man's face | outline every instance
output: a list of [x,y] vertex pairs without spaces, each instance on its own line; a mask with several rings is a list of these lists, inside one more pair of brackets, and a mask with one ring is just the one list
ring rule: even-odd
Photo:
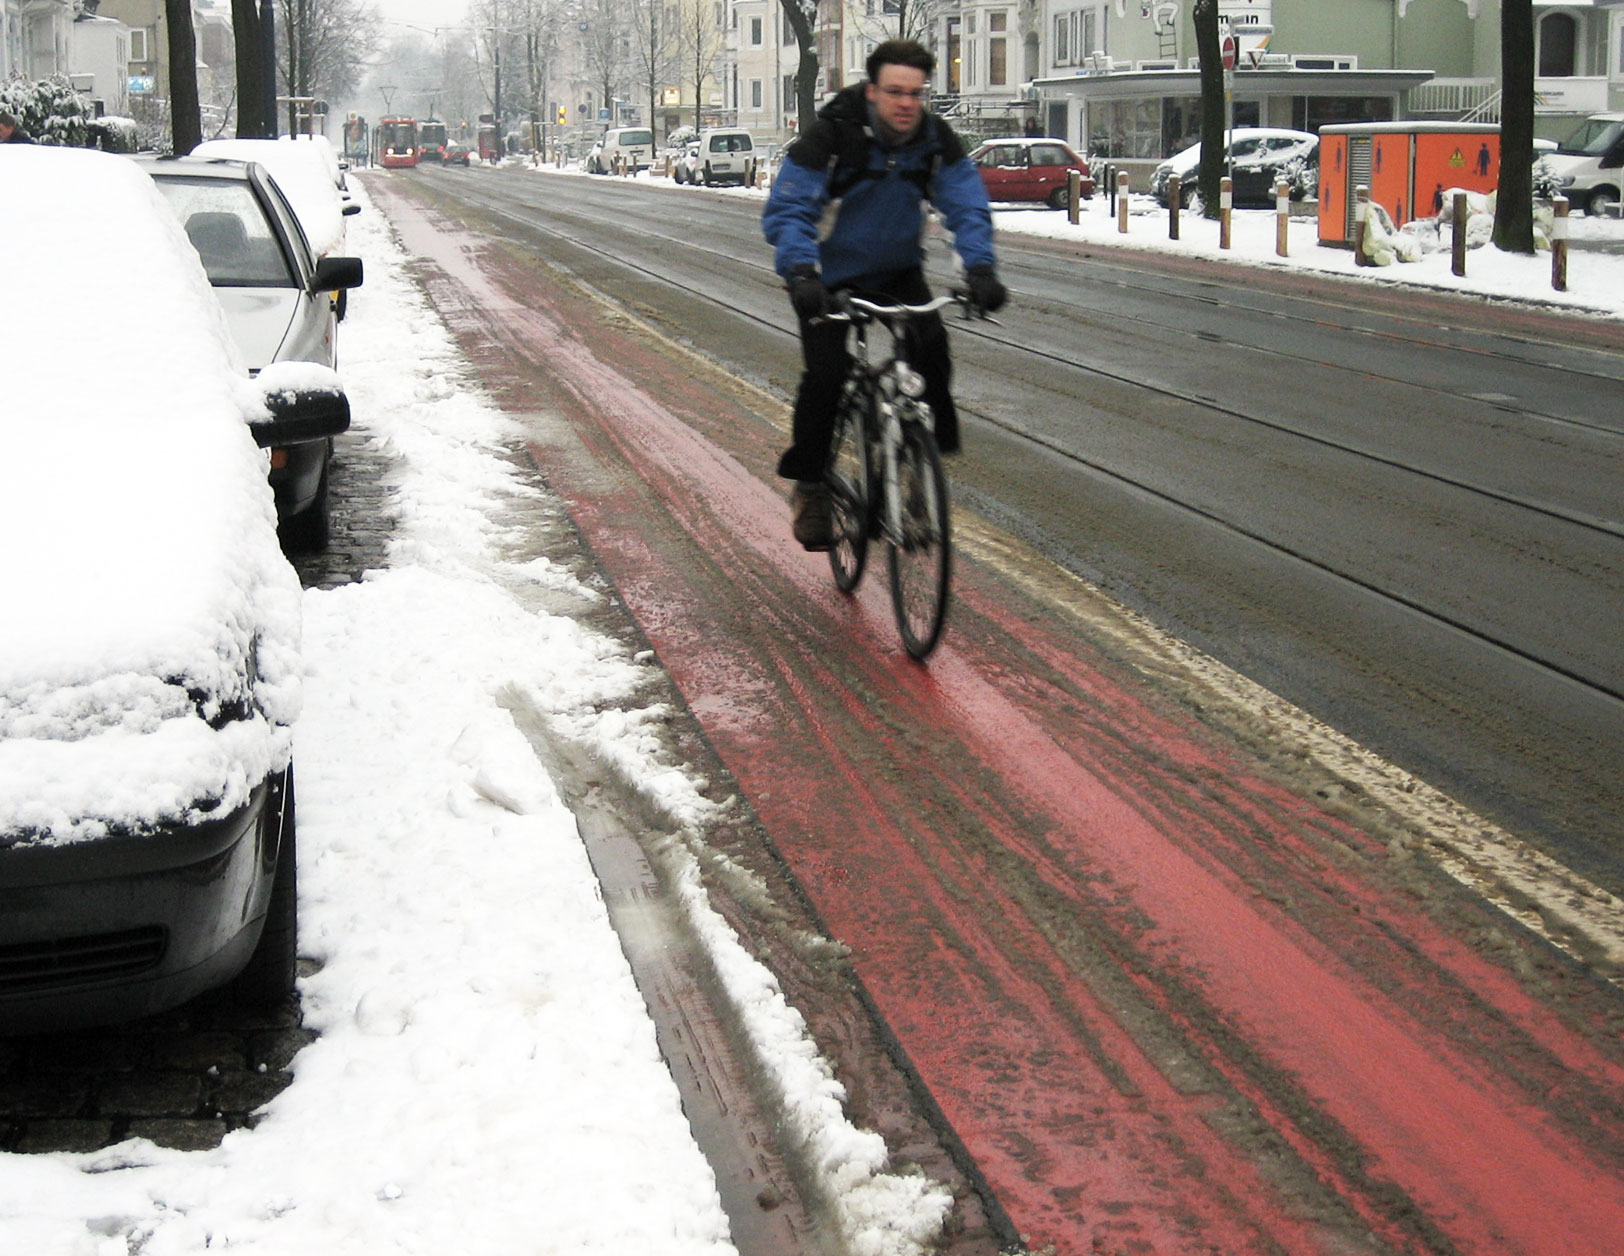
[[866,85],[867,96],[881,121],[897,133],[908,134],[918,125],[924,106],[926,73],[918,68],[894,64],[887,64],[880,67],[876,80]]
[[0,122],[0,143],[9,142],[13,133],[15,128],[9,124],[4,122]]

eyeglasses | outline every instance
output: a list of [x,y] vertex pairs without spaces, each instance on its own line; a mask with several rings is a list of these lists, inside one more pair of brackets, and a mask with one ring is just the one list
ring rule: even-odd
[[928,99],[930,92],[929,88],[905,89],[897,87],[886,87],[879,89],[882,94],[894,100],[909,99],[922,102]]

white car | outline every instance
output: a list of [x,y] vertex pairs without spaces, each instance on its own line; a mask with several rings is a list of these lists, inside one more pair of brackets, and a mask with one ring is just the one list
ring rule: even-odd
[[701,167],[699,140],[688,141],[673,162],[672,169],[672,180],[679,184],[695,184],[699,182],[698,175]]
[[[83,149],[0,145],[0,235],[12,243],[6,279],[30,299],[0,302],[0,343],[7,345],[6,396],[0,420],[0,580],[10,613],[0,616],[0,1034],[32,1033],[146,1016],[228,983],[243,1001],[277,1006],[293,993],[296,913],[292,754],[301,683],[299,582],[279,547],[263,446],[285,438],[329,436],[348,425],[348,407],[333,371],[308,363],[274,365],[251,381],[198,255],[148,174],[127,158]],[[109,322],[107,334],[77,334],[97,314]]]

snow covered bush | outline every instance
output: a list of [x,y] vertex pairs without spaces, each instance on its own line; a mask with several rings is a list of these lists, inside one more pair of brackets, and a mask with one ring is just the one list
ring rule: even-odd
[[105,151],[119,153],[134,153],[140,151],[140,126],[133,118],[114,116],[105,116],[90,120],[88,127],[91,143]]
[[90,142],[90,124],[93,118],[93,109],[88,99],[75,91],[66,75],[55,75],[37,82],[16,78],[0,85],[0,108],[12,113],[38,144],[83,147]]

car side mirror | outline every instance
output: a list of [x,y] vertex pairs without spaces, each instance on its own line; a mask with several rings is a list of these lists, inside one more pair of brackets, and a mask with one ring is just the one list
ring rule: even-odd
[[344,205],[341,213],[345,216],[355,215],[361,212],[361,207],[358,203],[350,202]]
[[267,365],[252,382],[259,390],[259,399],[267,413],[266,418],[250,420],[250,428],[258,445],[263,448],[299,443],[337,435],[347,430],[350,424],[350,407],[339,377],[333,369],[313,363],[284,362]]
[[363,264],[361,259],[352,257],[336,257],[331,256],[320,259],[311,280],[309,289],[312,293],[326,290],[347,289],[361,286],[363,281]]

